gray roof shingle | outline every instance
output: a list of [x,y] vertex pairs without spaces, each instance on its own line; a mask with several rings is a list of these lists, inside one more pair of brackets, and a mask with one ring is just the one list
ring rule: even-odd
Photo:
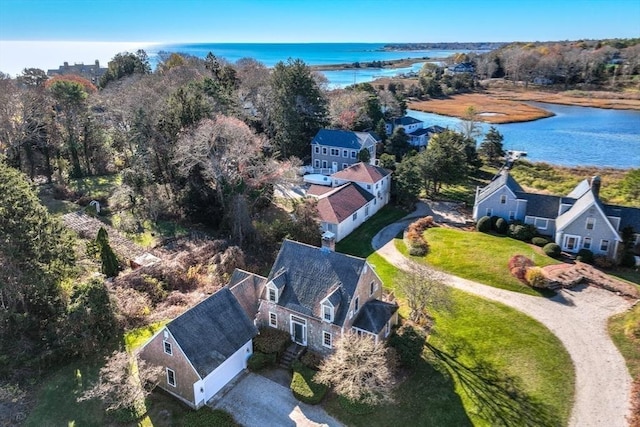
[[169,323],[167,327],[200,376],[204,378],[218,367],[222,363],[256,335],[258,331],[228,287],[224,287],[203,301]]
[[535,217],[555,219],[558,214],[561,197],[549,195],[521,192],[516,192],[517,199],[523,199],[527,201],[526,210],[526,216],[535,216]]
[[368,138],[374,138],[369,132],[358,132],[342,130],[328,129],[320,129],[310,144],[314,144],[357,150],[361,150],[364,146],[365,143]]
[[378,300],[371,300],[362,307],[353,324],[354,327],[373,333],[378,334],[385,326],[391,317],[398,309],[397,305]]
[[[349,305],[357,286],[361,272],[367,263],[364,259],[334,252],[290,240],[284,240],[270,274],[267,279],[271,280],[282,268],[286,269],[287,283],[279,297],[278,304],[292,310],[311,317],[321,318],[320,307],[321,301],[332,293],[338,285],[341,293],[331,295],[332,303],[339,307],[334,315],[334,323],[340,326],[344,323]],[[336,296],[340,297],[339,304],[335,304]]]
[[498,174],[497,174],[489,184],[480,190],[477,198],[476,203],[484,199],[500,188],[505,185],[514,193],[519,192],[524,192],[520,185],[513,179],[507,170],[503,170]]

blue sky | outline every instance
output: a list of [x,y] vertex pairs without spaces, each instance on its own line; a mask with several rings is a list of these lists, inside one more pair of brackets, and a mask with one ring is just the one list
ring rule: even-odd
[[298,0],[27,0],[0,0],[0,40],[39,40],[145,42],[393,42],[448,41],[536,41],[640,37],[640,0],[510,0],[506,1],[476,0],[403,0],[328,0],[320,1]]

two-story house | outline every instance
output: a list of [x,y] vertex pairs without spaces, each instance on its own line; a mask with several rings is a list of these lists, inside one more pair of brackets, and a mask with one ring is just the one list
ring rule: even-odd
[[535,226],[540,234],[551,236],[562,250],[571,253],[576,253],[581,249],[588,249],[597,255],[602,255],[618,260],[622,229],[628,228],[634,232],[634,244],[640,243],[640,208],[636,208],[605,204],[600,201],[599,196],[601,181],[597,176],[582,181],[566,196],[545,195],[525,192],[509,173],[508,169],[503,169],[486,187],[477,189],[472,218],[476,220],[483,216],[499,216],[510,221],[519,220]]
[[320,186],[312,186],[307,193],[318,198],[317,206],[321,229],[325,232],[332,233],[336,242],[341,240],[376,213],[390,201],[391,171],[361,162],[352,165],[330,176],[332,188]]
[[260,299],[260,306],[256,323],[260,326],[267,326],[287,331],[294,342],[325,355],[331,353],[336,340],[344,334],[351,332],[370,335],[376,340],[386,339],[397,322],[398,305],[383,301],[382,281],[365,259],[334,252],[325,247],[320,248],[285,239],[267,278]]
[[312,166],[316,172],[329,175],[360,161],[357,154],[364,149],[369,151],[371,165],[375,163],[377,138],[374,133],[329,129],[320,129],[311,142]]
[[413,117],[409,116],[403,116],[386,123],[386,130],[388,135],[390,135],[398,128],[403,128],[408,137],[410,145],[419,149],[424,149],[427,145],[430,138],[436,134],[444,132],[446,129],[436,125],[425,128],[424,126],[424,122]]

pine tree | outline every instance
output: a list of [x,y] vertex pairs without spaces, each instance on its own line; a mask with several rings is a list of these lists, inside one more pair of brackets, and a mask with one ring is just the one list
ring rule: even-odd
[[480,145],[479,149],[479,153],[487,158],[490,163],[494,164],[501,158],[505,155],[503,147],[503,137],[500,133],[495,127],[491,126],[485,137]]

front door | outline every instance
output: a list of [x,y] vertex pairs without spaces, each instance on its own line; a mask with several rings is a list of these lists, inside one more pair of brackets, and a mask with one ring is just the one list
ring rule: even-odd
[[580,236],[570,235],[565,235],[564,237],[562,249],[566,251],[573,252],[577,251],[578,248],[580,244]]
[[307,342],[307,338],[306,333],[307,332],[306,321],[303,319],[292,316],[291,321],[291,336],[293,341],[301,345],[306,346]]
[[338,171],[338,162],[334,162],[336,161],[332,162],[332,172],[335,173]]

